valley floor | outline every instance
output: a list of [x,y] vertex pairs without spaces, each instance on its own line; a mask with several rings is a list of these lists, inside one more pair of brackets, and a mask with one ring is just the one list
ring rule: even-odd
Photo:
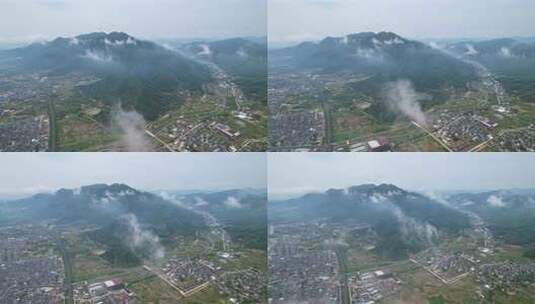
[[[269,253],[269,297],[273,303],[293,303],[297,302],[314,303],[314,299],[323,298],[325,303],[355,304],[368,303],[405,303],[410,304],[447,303],[532,303],[535,299],[535,263],[522,256],[521,248],[511,246],[495,240],[482,222],[477,221],[472,231],[458,237],[444,239],[436,246],[400,260],[379,257],[373,251],[377,241],[371,227],[365,224],[354,223],[336,224],[326,221],[319,222],[274,224],[271,230]],[[332,254],[332,260],[327,259]]]
[[492,152],[520,152],[535,151],[535,106],[505,92],[498,80],[491,73],[483,73],[479,82],[471,84],[466,92],[455,92],[447,90],[435,93],[449,97],[441,104],[429,107],[425,112],[425,122],[414,120],[400,113],[392,122],[386,122],[378,118],[372,110],[378,101],[362,92],[351,93],[350,86],[356,83],[370,80],[371,76],[340,74],[322,74],[317,71],[273,71],[270,77],[269,104],[271,113],[269,134],[270,150],[277,151],[344,151],[359,152],[378,151],[427,152]]

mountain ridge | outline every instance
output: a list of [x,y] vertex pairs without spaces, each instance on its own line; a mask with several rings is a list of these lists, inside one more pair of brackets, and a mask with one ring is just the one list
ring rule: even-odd
[[272,201],[268,210],[270,220],[277,222],[308,221],[321,219],[336,222],[352,222],[365,223],[373,227],[381,237],[378,254],[397,258],[429,246],[443,235],[458,234],[464,230],[470,228],[470,221],[467,215],[450,206],[444,204],[436,200],[415,192],[410,192],[391,184],[363,184],[349,187],[345,189],[331,189],[321,193],[307,194],[295,199]]
[[127,110],[133,108],[142,114],[147,120],[153,120],[170,109],[171,104],[185,101],[174,98],[169,98],[169,94],[174,93],[179,90],[195,94],[203,93],[204,86],[214,81],[207,67],[176,52],[168,49],[153,42],[141,40],[122,32],[114,32],[108,33],[96,32],[69,38],[60,37],[48,42],[32,44],[26,47],[10,50],[3,53],[16,58],[17,68],[29,71],[40,71],[52,76],[63,76],[75,72],[96,76],[100,81],[78,87],[81,92],[96,99],[103,100],[109,104],[121,103]]
[[475,79],[477,75],[474,69],[470,65],[439,50],[431,47],[422,42],[406,39],[392,32],[365,32],[351,34],[341,37],[327,37],[317,43],[309,42],[304,42],[296,46],[271,51],[274,66],[282,65],[297,68],[318,68],[324,73],[331,73],[343,71],[351,71],[362,74],[379,75],[387,81],[406,78],[412,81],[417,89],[437,89],[444,86],[465,88],[467,81]]

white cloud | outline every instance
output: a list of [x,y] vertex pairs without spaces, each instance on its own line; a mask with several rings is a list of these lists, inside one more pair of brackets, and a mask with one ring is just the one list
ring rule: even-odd
[[475,49],[473,45],[469,44],[467,44],[465,45],[466,49],[465,55],[476,55],[480,53]]
[[69,44],[72,45],[77,45],[79,44],[79,40],[75,37],[71,38],[70,39]]
[[198,53],[198,55],[201,55],[208,56],[212,54],[212,52],[209,46],[205,44],[201,44],[200,46],[201,50]]
[[111,46],[118,47],[126,45],[137,45],[137,41],[136,39],[132,37],[129,37],[125,40],[120,40],[110,41],[110,40],[106,38],[104,41],[106,45]]
[[492,195],[487,199],[487,203],[494,207],[505,207],[506,205],[504,201],[503,201],[501,197],[494,195]]
[[125,43],[128,45],[137,45],[137,40],[133,39],[135,38],[129,37],[128,37]]
[[379,40],[375,38],[373,38],[372,41],[375,46],[381,46],[383,43]]
[[356,55],[362,58],[369,60],[377,61],[379,62],[384,60],[384,56],[379,52],[375,49],[369,49],[357,48],[356,51]]
[[460,205],[465,206],[471,206],[475,204],[473,201],[468,200],[464,202]]
[[158,260],[163,258],[165,255],[165,251],[163,247],[160,243],[159,237],[148,230],[143,229],[137,218],[134,214],[129,213],[123,217],[129,225],[129,233],[124,241],[126,241],[126,244],[131,248],[135,250],[139,249],[150,250],[151,258]]
[[113,62],[113,58],[109,55],[103,54],[98,53],[91,50],[86,50],[86,53],[81,57],[88,59],[101,63],[109,63]]
[[388,40],[385,40],[384,43],[388,45],[404,44],[405,42],[399,38],[397,36],[396,38]]
[[208,202],[207,202],[203,199],[199,197],[195,197],[196,202],[195,206],[198,207],[203,207],[208,205]]
[[370,199],[372,203],[377,203],[375,204],[381,203],[387,201],[387,198],[384,196],[378,193],[372,193],[374,194],[370,196]]
[[162,43],[161,46],[170,51],[176,51],[176,48],[175,48],[171,45],[167,43]]
[[512,54],[510,49],[506,47],[502,47],[499,52],[499,55],[503,56],[501,57],[506,57],[508,58],[513,57],[513,54]]
[[230,196],[225,200],[224,205],[230,208],[241,208],[243,207],[240,202],[239,199],[233,196]]
[[236,53],[237,53],[238,56],[245,58],[249,57],[248,56],[247,52],[242,48],[239,48]]
[[429,47],[430,46],[435,49],[442,49],[442,47],[436,42],[433,41],[429,43]]

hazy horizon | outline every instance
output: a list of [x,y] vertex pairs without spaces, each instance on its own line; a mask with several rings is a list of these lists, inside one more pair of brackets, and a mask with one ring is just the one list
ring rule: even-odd
[[[432,43],[445,43],[468,42],[468,41],[472,42],[492,40],[499,39],[515,39],[531,41],[535,41],[535,34],[530,36],[507,36],[485,37],[456,37],[444,38],[422,37],[416,38],[414,37],[399,35],[403,38],[411,40],[423,42],[427,44]],[[395,34],[400,35],[396,32],[391,30],[384,30],[380,31],[371,31],[353,32],[349,32],[344,34],[336,35],[329,35],[321,37],[314,39],[310,39],[290,41],[268,41],[268,48],[275,49],[293,47],[306,42],[319,43],[324,39],[332,37],[337,38],[341,38],[353,34],[357,34],[365,32],[371,32],[375,33],[384,32],[391,32]]]
[[[240,36],[218,37],[197,37],[157,38],[149,38],[133,36],[136,39],[148,41],[156,43],[165,47],[170,43],[174,43],[175,42],[180,43],[205,42],[220,41],[228,39],[240,38],[245,39],[263,39],[267,36]],[[2,41],[0,38],[0,50],[9,50],[29,46],[35,43],[43,43],[50,42],[57,38],[73,38],[80,35],[96,33],[98,32],[88,32],[86,33],[81,33],[75,36],[61,36],[53,37],[46,39],[26,41]],[[109,32],[102,32],[108,34],[114,32],[122,32],[120,31],[111,31]],[[124,33],[129,34],[128,31]]]
[[316,41],[329,36],[344,36],[352,33],[390,31],[407,38],[420,40],[429,39],[488,39],[510,37],[535,37],[535,2],[524,0],[477,0],[468,2],[459,0],[442,0],[436,1],[414,0],[401,1],[387,0],[293,0],[270,0],[268,4],[268,30],[270,44],[281,45],[309,41]]
[[535,155],[518,153],[429,153],[321,153],[273,153],[268,156],[268,191],[271,199],[276,199],[294,197],[313,192],[322,192],[332,188],[344,189],[351,186],[365,184],[392,184],[407,190],[421,192],[479,191],[517,189],[535,189]]
[[221,39],[237,37],[262,37],[267,35],[266,13],[266,0],[231,0],[219,1],[201,0],[192,2],[185,0],[157,0],[153,1],[135,0],[119,0],[115,1],[95,0],[90,2],[81,0],[44,0],[28,1],[7,0],[0,2],[0,27],[11,29],[0,34],[0,45],[18,45],[53,39],[59,37],[70,37],[93,32],[125,32],[139,39],[159,40],[164,39]]
[[137,189],[146,191],[175,190],[203,190],[207,191],[252,188],[257,189],[264,189],[266,185],[266,156],[262,153],[235,154],[231,153],[197,153],[64,153],[44,154],[22,153],[4,153],[0,159],[0,199],[8,199],[24,197],[39,193],[49,193],[62,188],[72,189],[87,185],[105,183],[105,184],[122,183]]

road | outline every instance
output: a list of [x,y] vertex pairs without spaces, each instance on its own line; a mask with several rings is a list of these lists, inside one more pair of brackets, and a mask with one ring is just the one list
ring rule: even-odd
[[231,250],[232,246],[232,240],[229,233],[225,230],[223,225],[214,215],[207,211],[197,207],[193,206],[185,206],[183,207],[201,216],[207,225],[210,229],[211,233],[217,238],[218,238],[222,241],[225,251]]
[[332,151],[332,145],[331,145],[334,141],[334,129],[331,108],[330,110],[330,106],[327,101],[326,103],[327,98],[326,98],[325,94],[322,94],[320,103],[321,101],[322,110],[324,114],[325,124],[325,136],[324,145],[329,148],[330,151]]
[[51,152],[57,151],[57,147],[59,142],[59,139],[57,129],[57,123],[56,112],[54,103],[53,98],[55,97],[51,97],[49,100],[48,105],[49,127],[49,146],[48,150]]
[[494,138],[493,137],[482,143],[477,145],[468,151],[471,152],[479,152],[483,150],[488,144],[494,140]]
[[146,129],[144,130],[146,134],[154,139],[165,147],[168,151],[173,152],[177,152],[166,143],[151,132],[148,130]]
[[496,96],[496,100],[498,105],[502,105],[504,101],[505,94],[505,90],[502,84],[496,79],[495,75],[490,72],[487,67],[480,63],[475,61],[466,59],[467,58],[462,58],[462,60],[475,67],[479,75],[486,85],[491,88],[494,92]]
[[347,272],[348,272],[347,265],[346,254],[344,248],[340,247],[336,249],[336,255],[338,260],[339,268],[339,276],[341,288],[340,292],[341,304],[351,304],[350,289],[348,285]]
[[185,296],[185,292],[184,292],[180,289],[174,284],[170,281],[163,275],[157,271],[152,268],[151,266],[143,265],[143,268],[159,277],[159,278],[176,291],[178,291],[179,292],[181,296]]
[[445,149],[449,152],[455,152],[450,148],[441,140],[431,132],[416,122],[412,121],[412,125],[413,124],[417,127],[423,130],[437,142]]
[[74,304],[73,290],[72,285],[73,277],[72,262],[70,256],[66,247],[65,241],[62,239],[60,235],[55,235],[55,240],[58,247],[62,255],[63,263],[64,263],[65,279],[64,286],[65,284],[65,289],[64,293],[65,297],[65,304]]
[[230,87],[230,95],[234,98],[236,105],[237,111],[241,111],[241,107],[240,100],[243,100],[244,96],[243,93],[237,84],[233,82],[232,77],[227,73],[223,69],[213,62],[201,58],[192,54],[175,49],[179,53],[184,56],[201,64],[206,66],[210,71],[214,77],[222,87]]

